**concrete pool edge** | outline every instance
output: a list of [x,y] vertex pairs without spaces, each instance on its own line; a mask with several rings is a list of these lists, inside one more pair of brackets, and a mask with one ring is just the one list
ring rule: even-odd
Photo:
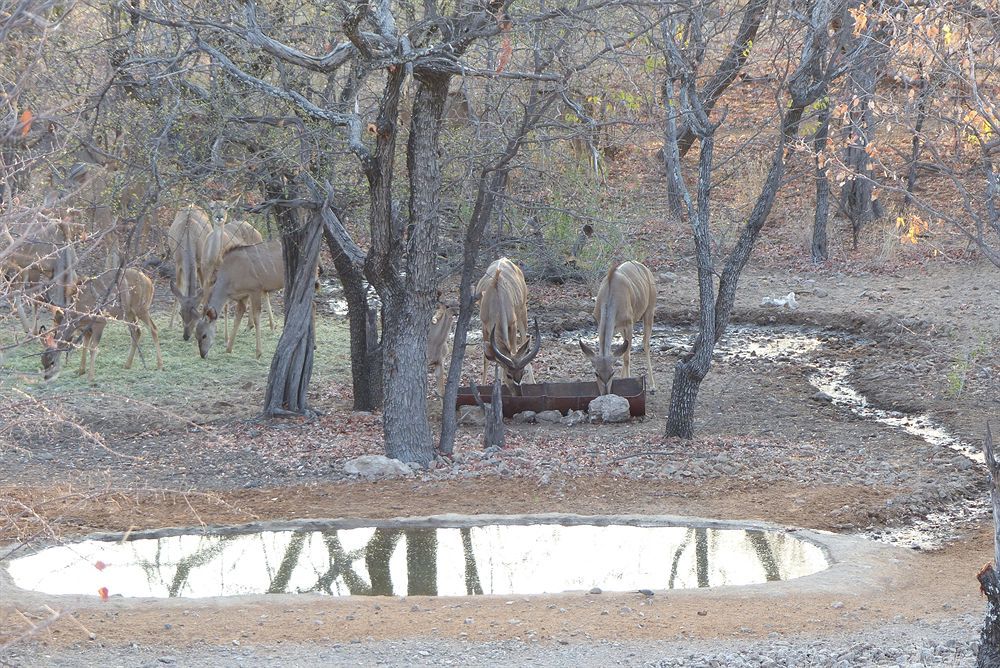
[[[858,535],[848,535],[787,526],[761,521],[741,521],[670,515],[583,515],[567,513],[533,513],[508,515],[486,514],[481,515],[449,514],[382,519],[342,518],[264,521],[234,525],[208,525],[196,527],[169,527],[129,532],[106,532],[84,535],[62,543],[73,543],[87,540],[118,541],[127,535],[130,540],[158,538],[197,533],[228,535],[276,531],[312,531],[369,527],[392,528],[458,528],[500,524],[621,525],[630,526],[757,530],[786,533],[819,547],[830,562],[829,567],[812,574],[792,579],[760,584],[720,586],[708,588],[656,590],[666,596],[759,596],[764,598],[807,593],[839,594],[846,597],[895,587],[906,576],[915,554],[910,550],[876,542]],[[318,594],[249,594],[232,596],[193,598],[157,598],[143,597],[115,598],[115,605],[150,604],[194,606],[254,601],[281,604],[305,598],[328,598]],[[73,605],[103,603],[94,596],[49,594],[16,586],[6,564],[0,564],[0,588],[7,603],[56,601]],[[45,541],[20,551],[16,558],[30,555],[59,543]],[[540,598],[588,594],[584,590],[558,593],[519,595]],[[439,596],[438,599],[479,599],[485,596]],[[0,546],[1,554],[7,554],[15,545]],[[374,597],[337,597],[342,600]]]

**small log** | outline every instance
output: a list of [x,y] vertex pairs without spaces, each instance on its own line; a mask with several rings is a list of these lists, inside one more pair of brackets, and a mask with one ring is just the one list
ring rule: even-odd
[[484,412],[485,419],[484,438],[484,450],[493,447],[499,449],[505,447],[505,439],[503,422],[502,387],[498,365],[494,366],[494,378],[490,405],[487,407],[480,397],[478,387],[474,387],[473,396],[476,403]]

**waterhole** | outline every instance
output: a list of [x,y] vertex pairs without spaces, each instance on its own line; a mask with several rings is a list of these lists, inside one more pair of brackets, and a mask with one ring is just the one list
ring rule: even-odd
[[331,528],[213,534],[196,533],[121,541],[91,540],[49,548],[11,562],[8,570],[16,586],[46,593],[92,595],[99,592],[121,597],[197,597],[310,592],[331,595],[527,595],[599,588],[604,591],[653,590],[745,585],[797,578],[823,570],[830,565],[823,547],[784,531],[674,526],[519,524],[494,524],[481,526]]

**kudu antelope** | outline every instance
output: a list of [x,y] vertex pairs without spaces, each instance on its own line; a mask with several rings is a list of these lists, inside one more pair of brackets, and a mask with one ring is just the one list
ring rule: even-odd
[[[238,221],[231,223],[217,224],[220,219],[224,221],[226,216],[220,215],[217,209],[210,214],[214,228],[201,240],[199,273],[202,286],[210,285],[213,281],[213,275],[223,255],[230,250],[237,247],[254,245],[264,242],[261,234],[251,225],[244,221]],[[274,331],[273,312],[269,297],[266,293],[264,297],[268,312],[269,328]],[[223,310],[226,336],[228,339],[228,309],[224,305]]]
[[[41,219],[26,225],[15,238],[5,224],[0,230],[0,273],[6,276],[12,286],[20,284],[13,297],[12,302],[25,331],[30,334],[36,333],[38,317],[38,307],[49,284],[64,291],[74,282],[75,254],[73,243],[79,236],[80,231],[75,224],[62,219]],[[67,306],[65,292],[62,292],[62,299],[53,294],[50,301],[57,306]],[[30,323],[24,311],[24,299],[29,301],[31,308]]]
[[[96,359],[100,342],[109,318],[121,319],[128,324],[131,337],[131,346],[125,365],[126,370],[131,368],[141,335],[140,322],[149,330],[155,348],[158,370],[163,368],[157,327],[150,317],[149,310],[153,297],[153,282],[138,269],[128,268],[122,271],[115,269],[106,270],[101,274],[77,284],[71,307],[65,311],[57,310],[54,331],[46,336],[42,362],[45,379],[51,379],[60,368],[61,354],[71,349],[73,340],[78,334],[82,334],[79,375],[87,373],[88,381],[94,383]],[[89,354],[89,369],[86,363]]]
[[448,338],[450,333],[453,319],[453,310],[445,304],[439,303],[433,315],[427,343],[427,357],[429,370],[435,374],[437,396],[444,397],[444,363],[449,354]]
[[480,297],[480,317],[482,325],[484,356],[481,384],[486,384],[490,362],[497,361],[504,370],[504,381],[514,395],[519,395],[521,383],[535,383],[531,362],[540,350],[540,337],[536,319],[533,343],[527,333],[527,288],[522,271],[508,258],[500,258],[490,265],[476,287],[476,292]]
[[168,244],[173,255],[175,266],[175,279],[171,283],[171,290],[177,300],[177,309],[172,309],[168,326],[172,326],[175,313],[178,309],[183,325],[183,340],[189,341],[193,325],[197,321],[204,290],[200,280],[201,252],[201,241],[210,231],[208,214],[192,204],[177,212],[168,232]]
[[284,265],[280,239],[269,242],[235,248],[224,254],[214,274],[214,281],[208,289],[208,295],[202,317],[197,321],[195,329],[201,358],[206,357],[214,342],[219,311],[228,300],[237,301],[234,326],[225,351],[231,352],[241,320],[249,302],[251,319],[254,323],[256,336],[256,356],[259,360],[262,353],[259,319],[263,294],[281,289],[284,281]]
[[[643,320],[643,335],[647,370],[651,391],[655,391],[650,354],[650,337],[655,309],[656,293],[653,275],[646,266],[636,261],[613,264],[600,285],[593,314],[598,324],[598,348],[596,352],[581,340],[579,344],[584,354],[594,367],[599,393],[603,395],[610,393],[612,379],[616,371],[615,365],[618,358],[623,358],[623,377],[630,377],[630,352],[633,336],[634,323]],[[622,345],[611,347],[615,332],[620,332],[625,340]]]

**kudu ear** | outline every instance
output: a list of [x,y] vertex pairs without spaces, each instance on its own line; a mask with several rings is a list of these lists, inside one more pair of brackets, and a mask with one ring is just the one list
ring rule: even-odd
[[629,350],[630,346],[630,340],[625,339],[623,343],[619,345],[613,347],[613,355],[616,357],[621,357],[625,352]]
[[217,312],[214,308],[210,307],[205,310],[205,317],[210,321],[215,321],[217,318]]
[[177,286],[175,281],[171,279],[170,284],[170,289],[172,294],[179,298],[183,298],[184,296],[180,291]]
[[591,347],[581,340],[577,340],[582,351],[586,358],[591,359],[595,356],[595,351]]

